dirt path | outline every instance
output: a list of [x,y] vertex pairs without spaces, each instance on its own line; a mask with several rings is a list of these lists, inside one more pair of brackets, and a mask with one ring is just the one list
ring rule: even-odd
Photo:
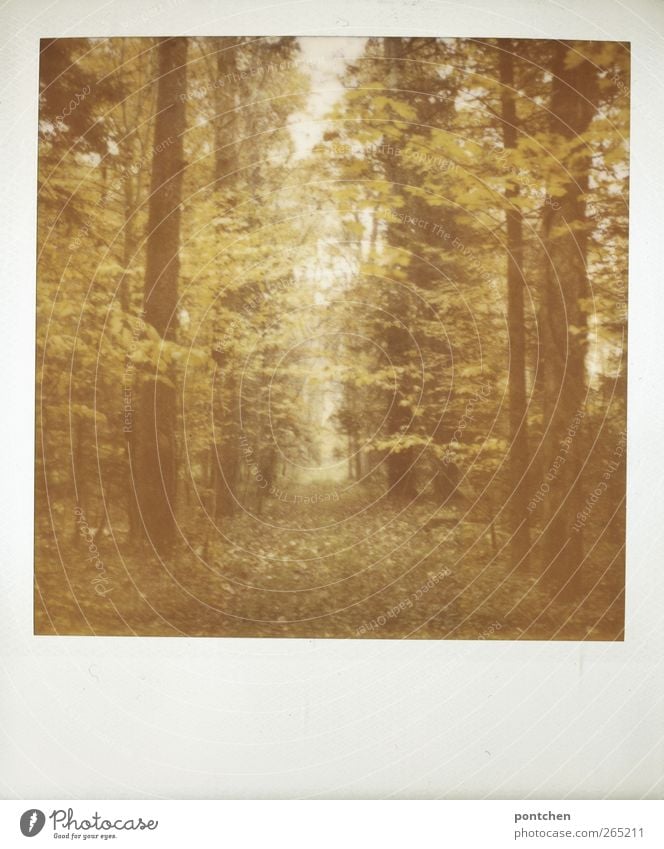
[[[108,582],[108,591],[102,595],[94,583],[96,562],[88,560],[80,542],[71,540],[60,552],[51,544],[37,586],[49,600],[49,616],[40,608],[37,615],[38,630],[75,633],[212,636],[325,637],[347,638],[550,639],[563,627],[574,630],[575,614],[550,603],[543,585],[509,574],[500,550],[506,540],[497,539],[495,550],[488,530],[480,523],[467,521],[458,509],[439,510],[429,501],[399,507],[380,499],[373,501],[366,489],[335,489],[322,485],[301,496],[284,491],[281,498],[266,499],[260,517],[245,513],[229,518],[206,546],[201,538],[205,515],[193,510],[184,531],[188,541],[165,563],[112,537],[99,539],[99,553]],[[596,627],[605,629],[608,639],[616,638],[615,629],[605,617]],[[604,613],[612,600],[600,598],[597,607]]]

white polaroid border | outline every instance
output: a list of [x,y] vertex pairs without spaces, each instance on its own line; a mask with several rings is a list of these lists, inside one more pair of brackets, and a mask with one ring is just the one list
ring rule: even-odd
[[[266,4],[252,0],[116,0],[10,0],[0,11],[3,64],[0,135],[5,198],[0,207],[3,241],[1,364],[5,399],[0,438],[4,451],[0,520],[2,543],[0,751],[0,795],[10,798],[384,798],[661,798],[664,787],[664,544],[662,516],[664,381],[662,246],[664,242],[664,5],[658,0],[511,0],[362,0],[296,0]],[[405,641],[34,637],[32,631],[35,261],[37,158],[38,52],[40,37],[188,34],[402,35],[612,39],[632,42],[631,210],[630,217],[627,615],[624,643]]]

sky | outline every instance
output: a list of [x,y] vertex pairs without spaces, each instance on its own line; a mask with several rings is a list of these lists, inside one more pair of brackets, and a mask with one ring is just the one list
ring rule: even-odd
[[307,70],[311,78],[311,90],[305,110],[294,115],[291,124],[291,132],[295,146],[295,158],[302,159],[309,155],[316,144],[320,141],[325,130],[325,124],[323,119],[343,93],[342,77],[346,66],[356,60],[363,52],[367,39],[359,37],[303,37],[298,39],[302,55],[303,68]]

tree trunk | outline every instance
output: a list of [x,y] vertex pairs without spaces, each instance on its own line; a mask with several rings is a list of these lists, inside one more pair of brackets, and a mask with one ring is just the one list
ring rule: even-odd
[[235,514],[240,467],[240,429],[236,413],[237,382],[232,371],[228,374],[223,370],[217,370],[213,386],[212,413],[214,417],[214,457],[215,519]]
[[[185,128],[185,103],[187,42],[187,38],[166,38],[158,44],[158,67],[157,114],[155,119],[144,294],[144,318],[165,341],[175,339],[179,270],[180,210],[184,166],[183,155],[183,136]],[[162,556],[170,551],[175,539],[176,445],[176,402],[173,375],[165,374],[165,365],[141,378],[133,438],[133,462],[136,496],[144,530],[148,541]]]
[[[597,88],[597,68],[587,60],[577,61],[579,52],[558,41],[554,47],[552,66],[551,128],[553,149],[562,150],[566,181],[563,193],[547,200],[544,218],[544,242],[546,253],[544,289],[540,313],[541,363],[544,379],[544,420],[545,428],[543,460],[544,478],[551,488],[544,501],[546,527],[541,538],[542,565],[556,589],[567,599],[579,598],[583,591],[583,536],[571,528],[583,498],[580,478],[585,458],[584,418],[587,387],[585,362],[587,339],[587,318],[583,301],[587,296],[588,284],[586,268],[587,236],[586,200],[591,160],[581,136],[588,128],[596,110]],[[568,56],[575,59],[570,68],[566,61]]]
[[[523,231],[522,213],[515,203],[519,196],[519,187],[515,180],[505,191],[506,202],[507,294],[509,351],[509,370],[508,374],[510,439],[510,494],[507,507],[511,538],[512,565],[524,567],[529,549],[528,493],[527,486],[529,459],[526,380],[526,344],[524,318]],[[514,86],[514,57],[512,40],[502,40],[499,63],[502,109],[503,143],[506,150],[516,149],[518,128]]]
[[[387,456],[386,461],[388,487],[390,496],[398,500],[411,501],[417,494],[414,464],[418,453],[412,448],[404,448],[398,443],[407,435],[413,423],[410,409],[402,404],[408,397],[412,382],[408,375],[407,370],[411,357],[413,342],[406,323],[408,302],[405,288],[394,282],[388,288],[386,298],[386,311],[394,318],[385,334],[385,351],[390,363],[395,366],[395,388],[386,418],[387,432],[392,439],[399,440]],[[388,97],[399,97],[399,70],[400,64],[397,60],[403,56],[403,39],[396,37],[385,37],[384,42],[384,52],[388,60],[387,73]],[[396,185],[399,181],[399,165],[396,156],[387,151],[382,157],[383,169],[387,180]],[[403,243],[405,237],[401,225],[389,223],[387,229],[387,240],[389,245],[396,247]]]
[[[124,196],[123,257],[123,274],[120,286],[120,302],[122,310],[128,315],[131,307],[131,277],[132,265],[136,260],[135,254],[136,246],[134,213],[136,208],[136,200],[132,183],[134,176],[126,173],[123,190]],[[128,155],[125,160],[129,159]]]
[[[240,429],[236,413],[238,386],[235,378],[232,345],[216,359],[221,367],[216,373],[213,400],[215,455],[215,519],[230,516],[235,512],[240,469]],[[215,151],[213,181],[214,191],[219,214],[231,197],[228,192],[236,178],[237,156],[234,144],[236,133],[236,118],[231,112],[235,101],[235,87],[228,88],[218,85],[214,87],[215,107],[214,130]],[[240,301],[237,294],[227,289],[227,260],[220,251],[217,264],[218,283],[222,290],[215,301],[215,343],[224,337],[226,328],[221,325],[219,314],[222,306],[234,311],[240,310]],[[236,71],[236,39],[225,37],[215,39],[216,54],[215,62],[217,81]],[[218,230],[220,245],[225,235],[221,223]]]

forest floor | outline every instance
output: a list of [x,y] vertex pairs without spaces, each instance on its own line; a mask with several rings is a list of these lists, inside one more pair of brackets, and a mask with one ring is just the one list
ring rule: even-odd
[[378,498],[372,505],[366,489],[351,486],[338,491],[321,483],[315,500],[266,498],[259,518],[245,513],[218,521],[218,531],[201,540],[202,508],[190,506],[182,530],[186,539],[167,560],[128,544],[123,534],[96,537],[97,556],[88,555],[88,540],[68,534],[65,543],[42,543],[38,551],[35,627],[36,633],[272,637],[471,639],[622,639],[622,594],[606,582],[579,606],[551,601],[551,590],[531,575],[512,573],[504,536],[480,523],[467,521],[459,507],[440,509],[426,497],[401,508]]

